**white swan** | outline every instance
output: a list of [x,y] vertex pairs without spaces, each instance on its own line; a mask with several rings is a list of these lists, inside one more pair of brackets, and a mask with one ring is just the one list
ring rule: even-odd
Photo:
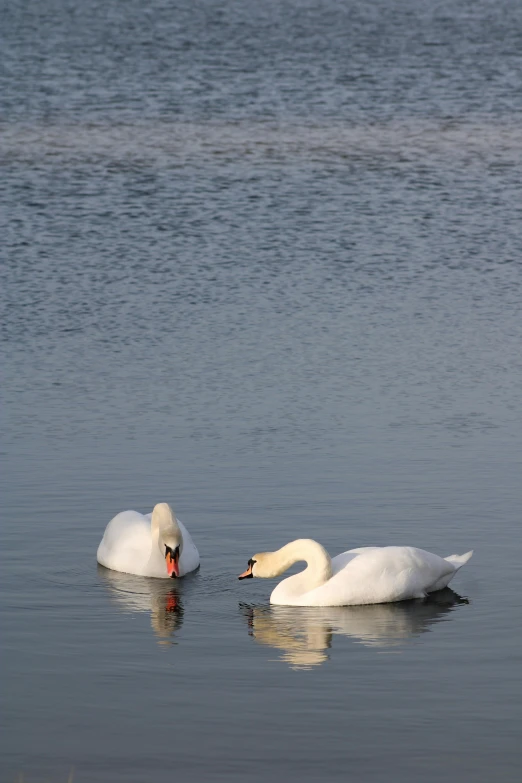
[[296,562],[307,561],[307,567],[304,571],[289,577],[276,586],[270,597],[270,604],[293,606],[341,606],[385,603],[423,597],[432,592],[446,587],[458,569],[472,557],[472,551],[462,555],[451,555],[445,559],[421,549],[407,546],[367,547],[349,550],[331,559],[326,550],[318,543],[310,539],[300,539],[289,543],[277,551],[257,554],[248,561],[248,569],[238,578],[258,577],[271,578],[280,575]]
[[135,511],[120,512],[108,524],[97,551],[97,560],[101,565],[113,570],[136,575],[161,578],[180,577],[196,569],[199,564],[199,554],[185,526],[178,520],[167,503],[158,503],[150,514],[144,515]]

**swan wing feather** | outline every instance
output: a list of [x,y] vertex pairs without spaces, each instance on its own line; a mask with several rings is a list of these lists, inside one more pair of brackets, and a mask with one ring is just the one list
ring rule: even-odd
[[[128,563],[134,563],[133,568],[138,568],[141,575],[150,557],[151,543],[150,520],[144,515],[135,511],[129,510],[117,514],[108,524],[97,551],[97,561],[102,565],[113,570],[129,572]],[[132,573],[139,573],[133,569]]]

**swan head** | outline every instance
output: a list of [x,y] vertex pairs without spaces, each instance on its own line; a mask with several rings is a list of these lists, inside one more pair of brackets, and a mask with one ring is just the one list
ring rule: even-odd
[[152,514],[152,526],[158,530],[159,534],[159,545],[165,559],[168,575],[173,578],[179,577],[179,560],[183,547],[183,541],[181,531],[173,511],[167,503],[160,503],[155,505]]
[[255,554],[248,562],[248,569],[237,578],[242,579],[253,577],[272,578],[280,575],[297,562],[303,561],[307,563],[306,573],[307,585],[319,586],[332,577],[331,559],[325,549],[317,542],[311,539],[298,539],[287,544],[274,552],[266,552]]
[[258,553],[248,560],[248,566],[246,571],[239,575],[238,579],[253,578],[253,577],[272,578],[280,574],[279,562],[278,564],[273,557],[274,553],[267,552],[265,553]]

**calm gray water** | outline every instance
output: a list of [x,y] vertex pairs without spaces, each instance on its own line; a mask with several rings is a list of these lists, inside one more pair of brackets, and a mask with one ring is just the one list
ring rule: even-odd
[[[0,228],[5,307],[2,324],[4,380],[2,528],[4,709],[1,781],[65,781],[72,769],[75,783],[355,781],[359,783],[520,783],[522,416],[522,93],[520,89],[522,6],[518,0],[345,0],[125,0],[13,0],[2,8],[0,96]],[[368,544],[412,544],[444,555],[476,550],[449,589],[424,602],[329,610],[269,608],[272,581],[235,579],[253,553],[309,535],[333,553]],[[96,566],[95,551],[108,519],[126,507],[148,512],[157,501],[169,501],[190,530],[203,558],[199,572],[176,583],[114,574]]]

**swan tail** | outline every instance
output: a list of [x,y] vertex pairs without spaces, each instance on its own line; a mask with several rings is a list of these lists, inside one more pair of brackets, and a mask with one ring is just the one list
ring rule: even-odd
[[451,555],[445,558],[444,559],[450,563],[455,567],[455,570],[458,570],[470,560],[473,554],[473,550],[471,550],[465,554],[459,555]]

